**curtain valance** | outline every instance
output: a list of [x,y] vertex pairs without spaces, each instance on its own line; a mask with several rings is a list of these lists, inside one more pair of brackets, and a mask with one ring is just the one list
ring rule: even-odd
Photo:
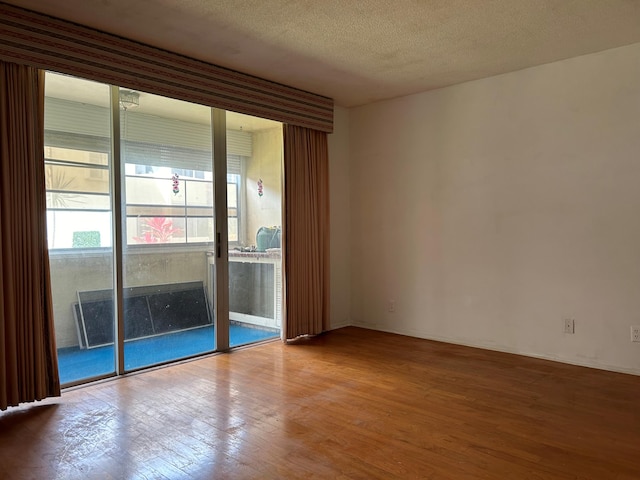
[[333,100],[328,98],[238,72],[66,21],[9,5],[0,2],[0,59],[11,62],[78,76],[93,80],[274,120],[330,133],[333,128]]

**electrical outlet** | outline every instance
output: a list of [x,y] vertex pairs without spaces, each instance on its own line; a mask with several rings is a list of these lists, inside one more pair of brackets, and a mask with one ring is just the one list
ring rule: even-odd
[[565,318],[564,321],[564,333],[569,334],[574,334],[575,332],[575,323],[574,319],[570,318]]
[[388,303],[388,312],[392,313],[395,312],[396,308],[396,304],[395,300],[389,300]]
[[640,342],[640,326],[631,326],[631,341],[634,342]]

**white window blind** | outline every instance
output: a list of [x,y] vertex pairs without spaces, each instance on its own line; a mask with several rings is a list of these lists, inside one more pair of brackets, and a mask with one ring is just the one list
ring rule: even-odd
[[[182,120],[172,119],[131,111],[122,112],[121,130],[123,159],[128,163],[155,166],[170,166],[178,168],[207,171],[211,171],[211,131],[210,126]],[[45,137],[48,145],[85,150],[105,152],[109,151],[110,115],[108,108],[95,105],[88,105],[57,98],[46,97],[45,102],[45,120],[46,128]],[[240,174],[240,157],[252,157],[252,133],[228,129],[227,134],[228,172]],[[81,114],[83,122],[73,121]]]

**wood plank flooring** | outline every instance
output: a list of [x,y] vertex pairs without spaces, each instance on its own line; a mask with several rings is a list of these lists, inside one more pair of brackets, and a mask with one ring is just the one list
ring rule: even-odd
[[284,345],[278,341],[129,376],[65,392],[62,397],[9,410],[0,414],[0,479],[354,479],[573,479],[621,480],[640,479],[640,377],[608,372],[349,327],[294,345]]

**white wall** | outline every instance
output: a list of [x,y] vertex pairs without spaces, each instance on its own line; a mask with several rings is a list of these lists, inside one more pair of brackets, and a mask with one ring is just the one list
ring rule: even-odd
[[[630,342],[630,326],[640,324],[640,44],[625,47],[349,110],[352,293],[351,314],[354,325],[620,371],[640,374],[640,343]],[[575,318],[575,335],[563,334],[564,317]],[[388,301],[395,300],[395,312],[388,312]]]
[[349,113],[347,109],[336,107],[334,113],[334,132],[328,136],[330,200],[330,328],[337,328],[349,325],[351,321],[351,280],[350,241],[351,231],[350,198],[349,133]]

